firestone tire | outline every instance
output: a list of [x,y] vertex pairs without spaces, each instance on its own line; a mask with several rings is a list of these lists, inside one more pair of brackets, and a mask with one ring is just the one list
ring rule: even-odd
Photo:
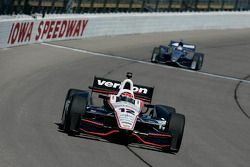
[[175,113],[173,114],[172,114],[169,125],[169,131],[170,133],[173,137],[171,141],[170,151],[169,149],[169,151],[173,153],[177,153],[179,151],[181,144],[183,136],[185,124],[185,116],[181,114]]
[[65,100],[62,114],[61,119],[61,123],[59,127],[61,130],[65,130],[65,119],[68,113],[68,109],[70,102],[70,98],[72,98],[72,94],[73,95],[77,93],[81,92],[84,90],[74,89],[69,89],[66,96]]
[[193,60],[192,59],[191,69],[196,70],[197,70],[197,71],[201,69],[203,64],[204,58],[204,54],[200,53],[194,53]]
[[65,128],[68,135],[74,135],[78,133],[79,133],[79,127],[81,116],[82,115],[84,115],[86,111],[86,107],[88,103],[88,97],[86,95],[84,96],[81,94],[75,94],[77,95],[73,95],[72,100],[69,107],[68,111],[68,115],[65,120],[66,128]]

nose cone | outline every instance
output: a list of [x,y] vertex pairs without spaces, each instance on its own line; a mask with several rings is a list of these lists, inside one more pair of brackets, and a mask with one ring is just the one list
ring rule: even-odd
[[175,50],[172,55],[171,60],[173,62],[177,62],[178,61],[181,56],[182,58],[183,53],[179,51]]
[[177,62],[178,58],[178,57],[173,56],[171,59],[172,62]]

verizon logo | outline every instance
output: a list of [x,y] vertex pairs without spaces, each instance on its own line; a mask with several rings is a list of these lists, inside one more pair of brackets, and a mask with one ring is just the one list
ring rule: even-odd
[[[119,83],[115,83],[108,81],[98,79],[97,82],[98,80],[98,85],[103,86],[110,88],[114,88],[115,89],[119,88],[120,89],[121,84]],[[134,92],[138,92],[141,93],[146,94],[148,93],[148,89],[146,88],[142,88],[134,86],[133,89]]]

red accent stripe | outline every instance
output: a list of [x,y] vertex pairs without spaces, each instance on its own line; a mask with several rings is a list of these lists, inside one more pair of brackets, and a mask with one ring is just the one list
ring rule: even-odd
[[156,134],[150,133],[147,135],[152,136],[157,136],[162,137],[173,138],[173,136],[166,134]]
[[92,89],[93,92],[101,93],[108,94],[117,94],[117,92],[108,91],[97,89]]
[[135,95],[136,99],[137,99],[147,102],[151,102],[151,99],[142,98]]
[[140,102],[140,112],[142,110],[143,106],[143,102],[141,100]]
[[96,122],[89,120],[85,119],[81,119],[81,121],[93,124],[99,126],[104,126],[104,124]]
[[170,145],[162,145],[149,142],[148,142],[144,140],[138,135],[134,133],[131,134],[136,137],[140,142],[144,144],[153,146],[159,148],[163,148],[170,147]]
[[88,134],[96,135],[104,137],[110,135],[114,133],[118,133],[120,131],[118,130],[113,130],[109,132],[105,133],[93,132],[85,130],[81,128],[80,127],[80,131]]

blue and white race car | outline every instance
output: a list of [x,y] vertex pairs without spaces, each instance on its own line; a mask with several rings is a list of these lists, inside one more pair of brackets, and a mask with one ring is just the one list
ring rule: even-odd
[[202,67],[204,58],[204,54],[196,52],[196,46],[192,44],[183,43],[181,40],[180,42],[174,41],[170,41],[170,43],[166,46],[160,45],[159,47],[155,47],[152,54],[151,61],[151,62],[155,63],[170,64],[178,65],[177,66],[194,70],[200,70]]

